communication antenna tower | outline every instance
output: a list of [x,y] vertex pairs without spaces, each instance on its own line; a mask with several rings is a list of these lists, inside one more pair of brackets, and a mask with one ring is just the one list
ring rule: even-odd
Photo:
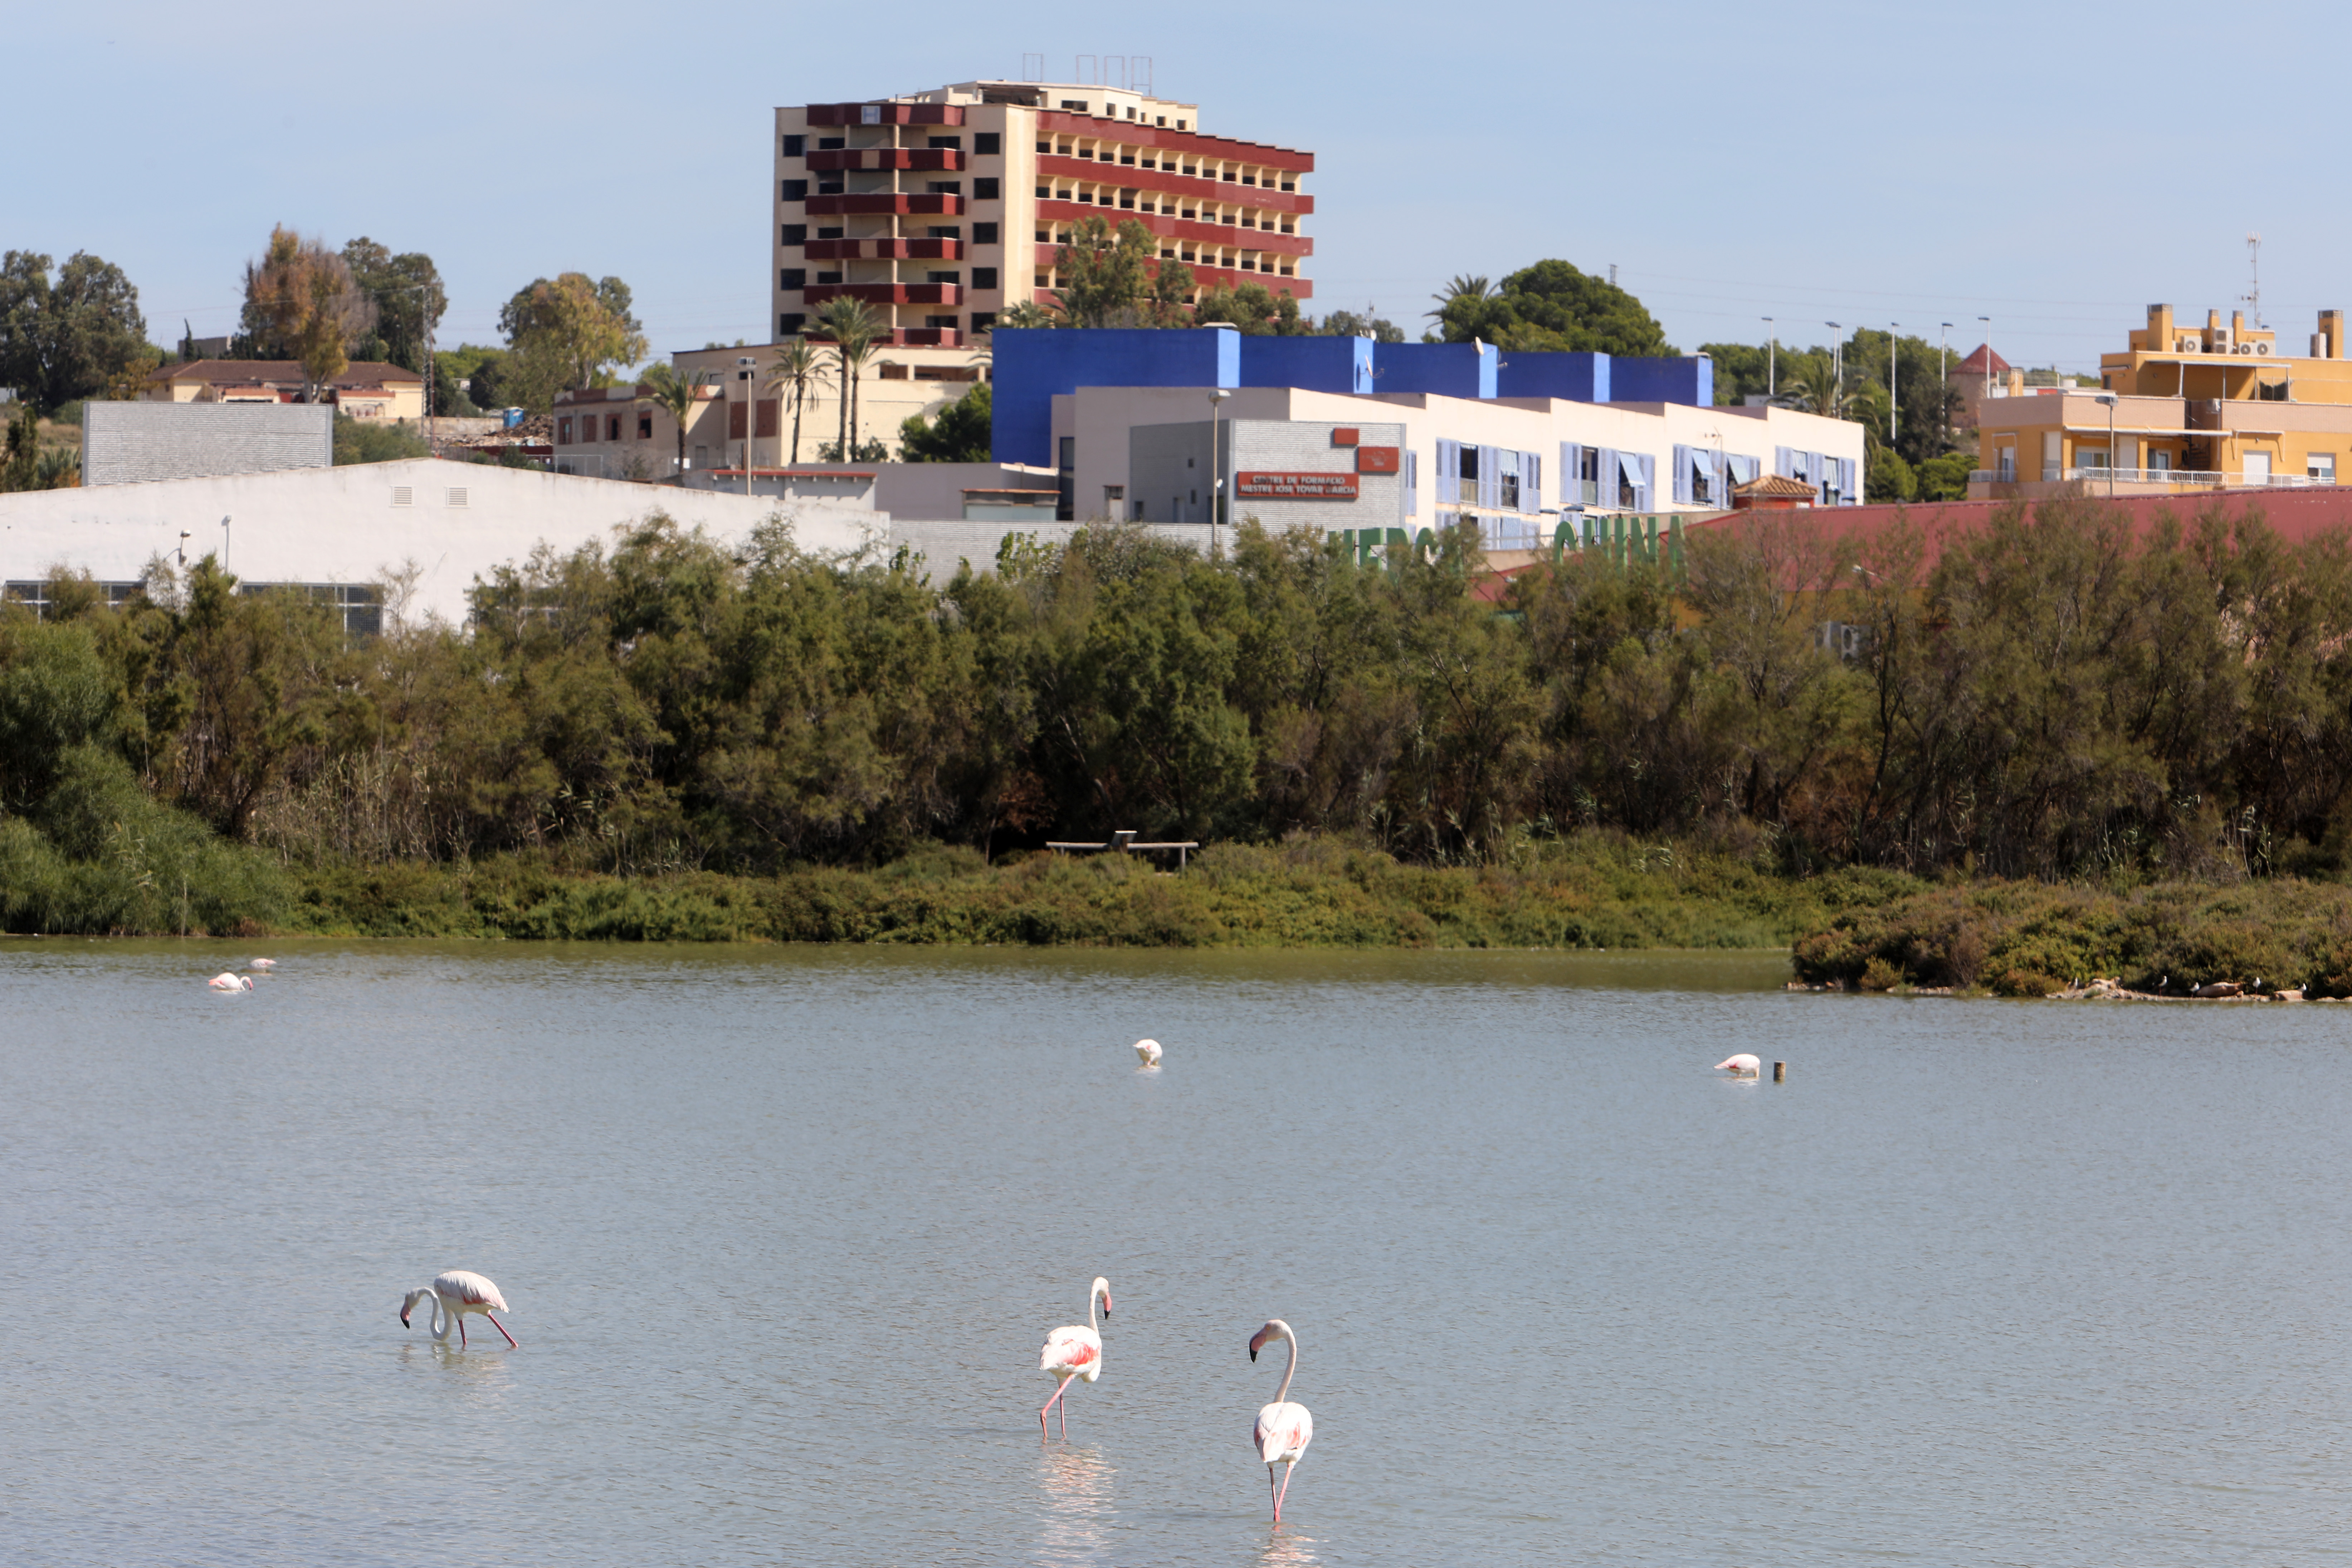
[[1022,75],[1020,79],[1025,82],[1043,82],[1045,79],[1045,56],[1041,53],[1024,53],[1022,58]]
[[2246,242],[2249,253],[2250,277],[2250,290],[2242,299],[2246,305],[2254,328],[2261,329],[2264,326],[2260,310],[2259,253],[2263,238],[2258,232],[2249,232]]

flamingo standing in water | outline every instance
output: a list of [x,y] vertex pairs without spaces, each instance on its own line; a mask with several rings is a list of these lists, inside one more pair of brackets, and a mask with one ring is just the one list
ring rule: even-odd
[[[1049,1436],[1046,1417],[1057,1403],[1062,1401],[1072,1377],[1082,1377],[1090,1384],[1098,1379],[1102,1362],[1102,1344],[1096,1319],[1096,1303],[1099,1300],[1102,1317],[1107,1320],[1113,1307],[1108,1280],[1098,1276],[1091,1283],[1088,1295],[1089,1322],[1087,1326],[1068,1325],[1050,1331],[1041,1352],[1040,1369],[1057,1378],[1057,1391],[1041,1410],[1041,1437]],[[1062,1434],[1066,1439],[1066,1405],[1063,1405]]]
[[1756,1054],[1739,1053],[1732,1056],[1718,1063],[1713,1070],[1721,1071],[1728,1070],[1736,1076],[1755,1076],[1760,1073],[1761,1060]]
[[269,958],[257,958],[250,961],[247,965],[249,969],[259,972],[270,971],[277,967],[277,961]]
[[507,1339],[511,1348],[520,1347],[492,1310],[511,1310],[497,1286],[486,1277],[468,1270],[448,1270],[437,1276],[428,1286],[408,1291],[398,1317],[404,1327],[408,1326],[411,1311],[423,1299],[431,1298],[432,1313],[428,1326],[435,1338],[445,1342],[453,1322],[459,1332],[462,1350],[467,1344],[463,1318],[467,1311],[482,1313]]
[[238,975],[231,972],[225,972],[209,979],[207,984],[213,990],[224,992],[239,992],[252,989],[255,984],[250,977]]
[[1143,1067],[1147,1068],[1157,1068],[1161,1063],[1162,1050],[1160,1043],[1153,1039],[1144,1038],[1136,1042],[1134,1048]]
[[[1275,1521],[1278,1525],[1291,1470],[1311,1442],[1314,1423],[1305,1405],[1287,1401],[1286,1396],[1298,1360],[1297,1340],[1289,1325],[1282,1320],[1270,1320],[1249,1340],[1248,1350],[1254,1363],[1262,1346],[1276,1339],[1289,1344],[1288,1364],[1276,1400],[1261,1408],[1253,1430],[1253,1441],[1263,1463],[1267,1464]],[[1279,1489],[1275,1489],[1273,1466],[1279,1463],[1286,1467]]]

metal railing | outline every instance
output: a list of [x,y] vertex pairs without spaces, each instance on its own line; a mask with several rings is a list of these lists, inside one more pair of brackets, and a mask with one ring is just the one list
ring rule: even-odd
[[[2334,486],[2336,481],[2332,477],[2279,474],[2254,477],[2241,473],[2177,468],[2109,468],[2101,467],[2064,468],[2046,466],[2041,470],[2042,482],[2082,481],[2095,486],[2107,482],[2134,485],[2168,485],[2209,489],[2272,488],[2289,489]],[[1968,480],[1974,484],[2014,484],[2020,476],[2013,470],[1971,470]]]

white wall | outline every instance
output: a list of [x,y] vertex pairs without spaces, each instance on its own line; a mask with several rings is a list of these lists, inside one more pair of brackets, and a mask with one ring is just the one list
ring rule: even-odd
[[366,583],[414,564],[418,574],[406,614],[463,622],[467,588],[499,564],[521,561],[541,542],[566,552],[592,540],[610,542],[613,529],[658,511],[725,540],[740,540],[781,509],[794,524],[798,543],[812,551],[852,551],[888,531],[887,513],[422,458],[393,463],[0,495],[0,579],[35,581],[59,565],[88,572],[100,581],[134,581],[152,556],[172,557],[184,542],[189,562],[215,552],[240,580],[251,583]]

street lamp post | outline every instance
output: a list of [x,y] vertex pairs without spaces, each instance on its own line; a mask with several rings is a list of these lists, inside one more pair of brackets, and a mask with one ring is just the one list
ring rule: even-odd
[[[1839,417],[1839,405],[1842,402],[1842,339],[1832,336],[1832,407],[1825,411],[1829,417]],[[1825,324],[1834,334],[1842,331],[1842,323],[1828,321]]]
[[[1948,382],[1947,366],[1949,331],[1952,322],[1939,322],[1938,405],[1938,424],[1945,435],[1948,436]],[[1943,437],[1939,436],[1938,446],[1940,451]]]
[[1762,319],[1768,326],[1768,400],[1777,395],[1777,331],[1774,318],[1767,317]]
[[2109,442],[2107,451],[2108,495],[2111,500],[2115,496],[2116,443],[2116,409],[2119,399],[2117,395],[2111,392],[2100,392],[2094,395],[2095,400],[2106,405],[2109,418]]
[[1227,389],[1214,389],[1210,394],[1213,419],[1213,445],[1212,500],[1210,520],[1211,538],[1210,558],[1215,559],[1218,552],[1218,527],[1222,518],[1224,480],[1220,445],[1222,404],[1233,395]]
[[229,568],[230,543],[233,536],[231,529],[232,518],[225,515],[221,521],[221,525],[224,530],[224,544],[222,559],[222,567],[225,572]]
[[1896,433],[1897,383],[1896,374],[1896,344],[1898,340],[1899,323],[1890,321],[1889,381],[1890,402],[1888,440],[1891,447],[1895,441]]

